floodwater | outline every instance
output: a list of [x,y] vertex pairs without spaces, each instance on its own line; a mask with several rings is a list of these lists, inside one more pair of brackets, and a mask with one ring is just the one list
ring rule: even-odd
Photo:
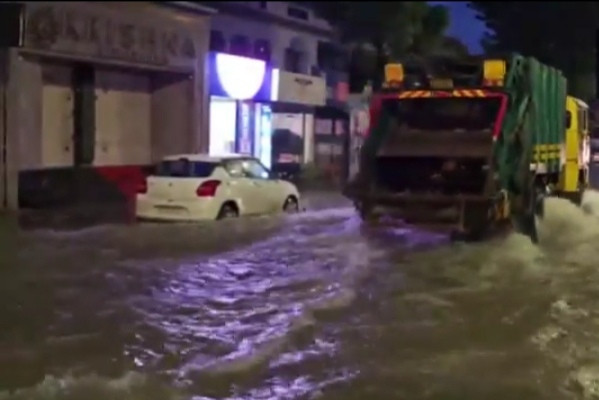
[[231,221],[215,224],[106,225],[77,230],[32,230],[2,237],[0,280],[0,399],[139,400],[214,399],[599,399],[599,194],[586,195],[585,212],[562,200],[548,200],[545,220],[540,222],[541,246],[535,247],[524,237],[514,234],[481,244],[449,244],[445,238],[405,229],[363,227],[351,208],[344,206],[290,216]]

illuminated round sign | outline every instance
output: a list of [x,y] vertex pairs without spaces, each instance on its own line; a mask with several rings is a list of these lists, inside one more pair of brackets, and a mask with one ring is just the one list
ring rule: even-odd
[[266,71],[266,63],[261,60],[254,59],[227,54],[217,53],[215,62],[218,79],[223,89],[230,98],[241,100],[251,99],[258,93],[262,86]]

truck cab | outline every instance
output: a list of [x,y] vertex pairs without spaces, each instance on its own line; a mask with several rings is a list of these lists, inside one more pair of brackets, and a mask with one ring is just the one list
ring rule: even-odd
[[579,99],[571,96],[567,96],[566,101],[566,124],[564,145],[561,149],[560,157],[561,171],[558,190],[561,195],[571,199],[577,203],[581,200],[582,191],[588,187],[590,159],[591,154],[589,128],[589,108],[588,104]]

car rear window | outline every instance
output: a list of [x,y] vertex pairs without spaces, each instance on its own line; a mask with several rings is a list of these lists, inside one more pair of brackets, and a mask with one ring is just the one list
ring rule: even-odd
[[211,176],[214,170],[218,165],[218,163],[209,162],[191,161],[187,159],[180,159],[178,160],[170,160],[159,163],[156,169],[156,175],[164,177],[192,177],[203,178]]

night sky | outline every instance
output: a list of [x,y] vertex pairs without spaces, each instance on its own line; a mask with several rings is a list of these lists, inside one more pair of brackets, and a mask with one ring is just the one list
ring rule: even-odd
[[481,39],[485,30],[484,24],[475,19],[475,13],[466,7],[468,2],[457,1],[453,2],[433,1],[428,4],[438,4],[443,5],[449,9],[451,21],[448,31],[448,36],[453,36],[459,39],[475,54],[482,51],[480,44]]

